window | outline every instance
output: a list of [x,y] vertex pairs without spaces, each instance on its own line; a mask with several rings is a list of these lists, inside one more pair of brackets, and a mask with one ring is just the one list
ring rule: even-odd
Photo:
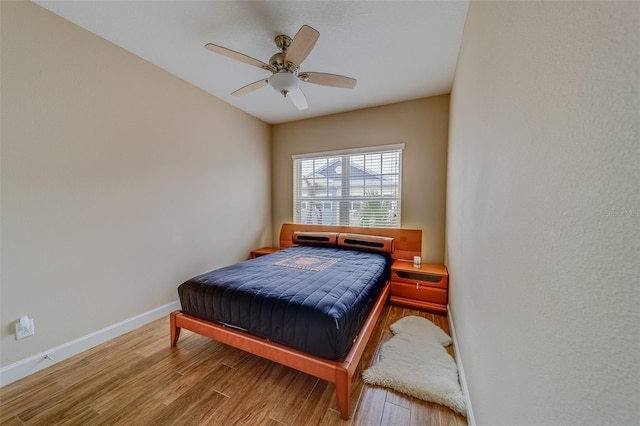
[[319,153],[293,155],[294,181],[294,223],[372,227],[400,228],[401,182],[401,161],[404,144]]

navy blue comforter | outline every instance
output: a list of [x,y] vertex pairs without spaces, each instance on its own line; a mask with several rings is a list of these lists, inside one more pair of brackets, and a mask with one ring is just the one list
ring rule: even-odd
[[178,290],[183,312],[200,318],[233,326],[251,333],[323,358],[338,359],[346,354],[388,277],[390,261],[386,255],[334,248],[301,246],[291,248],[226,267],[192,278],[179,286]]

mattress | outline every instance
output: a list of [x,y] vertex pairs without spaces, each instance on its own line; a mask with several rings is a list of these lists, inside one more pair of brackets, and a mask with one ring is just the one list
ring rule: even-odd
[[370,310],[387,280],[391,263],[387,255],[337,248],[297,246],[209,272],[190,279],[177,288],[183,312],[199,318],[232,326],[253,334],[323,358],[338,359],[346,355]]

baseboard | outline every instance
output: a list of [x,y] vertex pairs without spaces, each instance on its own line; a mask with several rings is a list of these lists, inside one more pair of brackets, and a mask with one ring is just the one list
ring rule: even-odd
[[454,346],[454,350],[455,358],[458,369],[459,377],[462,390],[465,400],[467,411],[467,424],[470,426],[476,426],[475,420],[472,407],[468,389],[461,357],[459,351],[458,343],[452,316],[450,306],[447,306],[449,314],[447,315],[452,338]]
[[177,300],[110,326],[45,351],[14,363],[0,369],[0,387],[4,386],[80,353],[116,337],[131,331],[166,315],[175,310],[180,309],[180,304]]

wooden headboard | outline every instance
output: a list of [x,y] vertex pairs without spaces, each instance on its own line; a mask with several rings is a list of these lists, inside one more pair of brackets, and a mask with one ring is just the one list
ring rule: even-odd
[[394,238],[394,251],[392,254],[392,259],[401,259],[413,261],[413,256],[421,256],[422,238],[422,230],[410,229],[386,228],[369,228],[345,226],[315,225],[297,224],[283,224],[281,229],[280,236],[279,247],[284,248],[293,247],[292,236],[294,232],[299,231],[334,232],[350,233],[370,235],[376,235]]

